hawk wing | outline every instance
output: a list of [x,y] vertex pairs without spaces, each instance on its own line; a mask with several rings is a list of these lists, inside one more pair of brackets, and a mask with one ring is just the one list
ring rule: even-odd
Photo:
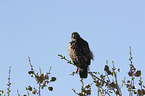
[[80,77],[83,78],[87,78],[88,68],[88,64],[89,66],[92,58],[93,60],[93,56],[92,53],[89,48],[89,46],[87,42],[81,38],[78,40],[73,41],[73,40],[70,42],[68,52],[69,50],[69,54],[73,62],[77,67],[79,71]]

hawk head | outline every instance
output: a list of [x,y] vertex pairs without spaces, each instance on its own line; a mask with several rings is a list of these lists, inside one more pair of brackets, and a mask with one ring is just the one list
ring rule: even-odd
[[75,40],[80,38],[80,36],[77,32],[73,32],[71,35],[71,39]]

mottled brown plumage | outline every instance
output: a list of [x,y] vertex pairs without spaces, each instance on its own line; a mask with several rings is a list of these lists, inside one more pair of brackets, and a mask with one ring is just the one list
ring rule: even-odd
[[72,41],[69,43],[69,47],[68,50],[70,57],[75,65],[76,65],[79,71],[80,77],[81,78],[87,78],[88,74],[88,66],[90,65],[91,61],[92,58],[93,60],[93,55],[89,48],[89,46],[87,42],[88,41],[83,40],[77,32],[73,32],[71,36]]

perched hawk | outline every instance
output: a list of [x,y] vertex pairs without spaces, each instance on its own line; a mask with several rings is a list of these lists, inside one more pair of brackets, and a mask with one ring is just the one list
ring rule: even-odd
[[89,46],[87,42],[88,41],[83,40],[77,32],[73,32],[71,35],[71,39],[73,40],[69,43],[69,46],[68,51],[71,58],[73,62],[77,67],[77,68],[79,71],[80,78],[87,78],[88,74],[88,67],[90,64],[92,58],[93,60],[93,55],[89,48]]

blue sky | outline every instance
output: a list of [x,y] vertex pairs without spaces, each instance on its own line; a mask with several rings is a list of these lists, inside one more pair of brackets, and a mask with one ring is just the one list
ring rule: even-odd
[[[80,89],[79,75],[71,76],[69,74],[77,69],[73,66],[68,64],[56,55],[59,54],[66,56],[66,58],[70,59],[68,52],[68,45],[71,39],[70,37],[72,32],[77,31],[83,39],[87,40],[94,55],[94,60],[90,66],[90,70],[99,72],[104,73],[104,68],[106,60],[108,60],[110,66],[112,59],[115,63],[115,66],[121,69],[121,73],[119,73],[118,79],[121,81],[127,74],[129,70],[129,46],[132,46],[133,62],[136,68],[142,70],[142,76],[145,81],[145,75],[144,77],[145,69],[144,71],[145,66],[144,62],[145,46],[145,4],[145,0],[123,0],[119,1],[113,0],[108,0],[104,1],[100,0],[39,0],[7,0],[3,1],[1,0],[0,3],[0,66],[0,78],[1,76],[0,85],[0,89],[3,89],[6,95],[8,72],[9,65],[12,68],[11,73],[11,91],[12,89],[11,96],[16,96],[17,92],[15,91],[18,89],[21,95],[26,94],[25,87],[29,85],[35,86],[35,80],[26,73],[31,69],[28,62],[28,56],[30,56],[35,70],[39,71],[39,65],[43,72],[47,72],[50,66],[52,67],[52,76],[57,76],[57,81],[51,84],[55,89],[51,92],[46,89],[42,91],[42,96],[46,96],[46,94],[50,96],[76,96],[71,89],[75,89],[79,93]],[[96,96],[97,88],[93,85],[92,96]],[[90,75],[86,81],[85,79],[85,84],[92,82]],[[125,94],[125,87],[122,92]]]

